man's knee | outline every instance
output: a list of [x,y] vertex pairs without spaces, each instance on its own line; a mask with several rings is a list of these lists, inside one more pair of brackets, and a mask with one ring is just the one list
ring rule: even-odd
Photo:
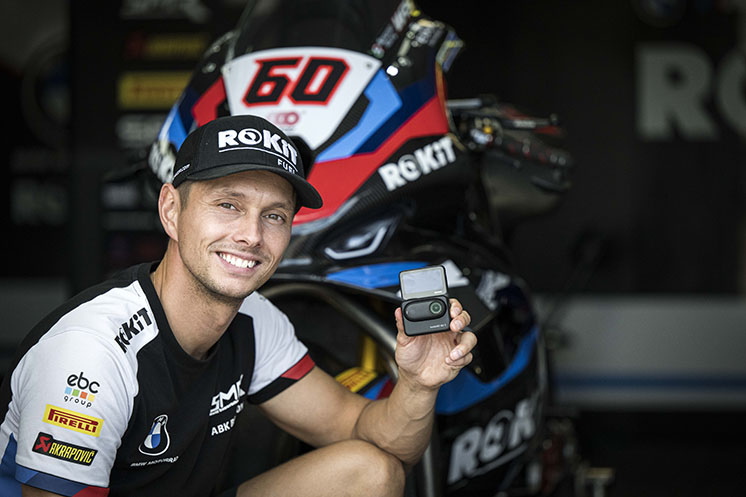
[[399,496],[403,495],[406,477],[404,467],[399,459],[371,444],[363,441],[351,440],[342,443],[344,450],[347,454],[346,461],[363,484],[371,489],[371,495]]

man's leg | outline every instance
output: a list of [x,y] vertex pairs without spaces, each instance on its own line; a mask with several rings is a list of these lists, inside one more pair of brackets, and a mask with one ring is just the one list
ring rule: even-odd
[[332,497],[336,496],[373,497],[402,497],[405,484],[405,472],[399,460],[369,443],[357,440],[348,440],[312,451],[287,462],[260,475],[242,484],[238,489],[237,497],[289,496],[296,497]]

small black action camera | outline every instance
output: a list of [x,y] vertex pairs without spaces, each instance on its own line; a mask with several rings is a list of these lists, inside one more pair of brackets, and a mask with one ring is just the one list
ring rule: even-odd
[[450,330],[450,318],[446,276],[443,266],[430,266],[424,268],[399,272],[401,291],[403,302],[401,306],[405,333],[410,336]]

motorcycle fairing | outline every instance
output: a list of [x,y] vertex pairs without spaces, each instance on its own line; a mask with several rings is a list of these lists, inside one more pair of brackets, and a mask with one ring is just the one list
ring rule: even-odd
[[[450,62],[459,49],[458,38],[442,24],[421,18],[409,24],[414,33],[428,33],[424,44],[402,41],[396,59],[389,63],[389,53],[379,59],[346,49],[325,47],[288,47],[251,52],[229,60],[229,48],[239,34],[228,35],[213,47],[172,109],[151,149],[149,163],[162,181],[170,181],[176,151],[191,130],[221,115],[247,113],[262,115],[308,145],[315,157],[308,179],[322,195],[324,206],[318,210],[301,209],[293,220],[296,226],[332,216],[353,197],[375,194],[376,184],[371,192],[366,182],[391,155],[414,138],[426,136],[444,136],[449,132],[442,72],[438,59]],[[409,17],[411,2],[402,2],[403,10]],[[325,63],[341,68],[337,73]],[[222,55],[222,75],[218,69]]]

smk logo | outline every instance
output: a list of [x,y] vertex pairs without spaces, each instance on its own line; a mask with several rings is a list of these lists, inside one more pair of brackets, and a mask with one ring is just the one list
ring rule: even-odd
[[250,149],[257,150],[274,155],[278,158],[278,164],[293,174],[299,174],[296,167],[297,161],[297,151],[292,145],[278,135],[266,129],[260,131],[253,128],[248,128],[238,131],[231,129],[218,131],[218,152],[222,153],[234,150]]
[[100,385],[97,381],[91,381],[87,379],[82,371],[79,375],[75,374],[71,375],[67,378],[67,384],[64,397],[65,402],[77,404],[87,408],[91,407],[97,393],[98,393]]
[[43,419],[44,422],[70,430],[96,437],[99,437],[104,420],[65,409],[50,405],[47,405]]
[[236,412],[240,412],[242,408],[243,404],[240,404],[247,392],[241,388],[241,383],[243,379],[243,373],[236,382],[225,392],[220,392],[212,398],[211,409],[208,416],[212,416],[222,412],[234,406],[239,405]]
[[453,144],[450,137],[446,136],[414,151],[414,154],[407,154],[400,157],[396,163],[388,163],[380,167],[378,171],[388,191],[392,191],[418,179],[422,176],[449,164],[456,160]]
[[87,466],[91,465],[97,453],[97,450],[73,444],[56,439],[51,435],[46,433],[40,432],[37,437],[32,449],[33,452],[65,461]]
[[129,320],[121,324],[118,334],[115,338],[115,340],[122,350],[126,353],[132,337],[138,334],[145,329],[146,326],[150,326],[153,322],[146,308],[142,308],[135,313]]
[[163,454],[170,447],[170,438],[167,429],[168,416],[165,413],[156,417],[147,436],[139,448],[140,452],[146,455],[153,456],[157,456]]

